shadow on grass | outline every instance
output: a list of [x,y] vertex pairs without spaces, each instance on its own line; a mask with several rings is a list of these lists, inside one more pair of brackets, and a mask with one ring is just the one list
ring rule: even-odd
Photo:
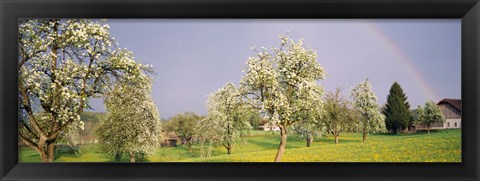
[[[362,139],[363,138],[353,139],[342,139],[341,135],[339,138],[339,144],[348,143],[358,143],[363,142]],[[318,140],[314,140],[318,143],[323,144],[335,144],[335,140],[334,137],[330,137],[328,138],[323,138]]]
[[[265,149],[274,149],[274,150],[278,149],[280,141],[281,140],[273,138],[271,139],[262,141],[258,140],[248,140],[247,142],[258,146]],[[287,140],[287,142],[286,148],[301,148],[297,146],[293,146],[292,144],[288,144],[288,141],[291,141],[289,140]],[[271,141],[274,140],[276,141]]]
[[[400,134],[392,133],[380,133],[370,134],[373,135],[390,136],[407,136],[422,135],[426,135],[429,133],[425,130],[418,130],[417,132],[413,133],[398,133]],[[448,132],[450,130],[430,130],[430,134],[432,134]]]

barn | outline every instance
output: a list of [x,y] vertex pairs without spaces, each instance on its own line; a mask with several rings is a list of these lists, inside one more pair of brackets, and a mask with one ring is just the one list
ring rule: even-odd
[[444,128],[461,128],[461,126],[462,104],[461,99],[442,99],[438,104],[438,105],[444,114],[446,120],[445,123]]

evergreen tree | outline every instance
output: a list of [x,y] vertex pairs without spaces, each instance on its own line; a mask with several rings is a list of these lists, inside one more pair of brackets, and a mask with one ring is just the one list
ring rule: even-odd
[[383,113],[386,117],[385,122],[386,120],[386,125],[387,129],[398,134],[402,130],[406,128],[412,123],[413,119],[410,109],[410,105],[407,100],[407,97],[400,85],[396,82],[394,82],[390,89],[389,94],[387,97],[387,102],[383,110]]

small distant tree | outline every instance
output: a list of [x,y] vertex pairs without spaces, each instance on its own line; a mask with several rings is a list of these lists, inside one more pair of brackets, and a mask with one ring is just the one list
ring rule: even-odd
[[355,117],[356,113],[354,110],[349,108],[349,101],[341,95],[341,89],[337,88],[335,92],[328,92],[325,97],[324,108],[325,115],[323,121],[326,128],[327,132],[333,135],[335,139],[335,144],[338,144],[339,138],[340,133],[354,126],[357,117]]
[[[98,124],[102,118],[100,117],[104,116],[104,113],[96,112],[83,112],[81,115],[81,119],[83,123],[84,121],[84,129],[79,130],[80,134],[80,136],[87,136],[89,137],[94,136],[95,132],[94,131],[98,126]],[[81,138],[81,144],[83,144],[85,140],[82,140]]]
[[203,119],[203,116],[196,114],[192,112],[186,112],[184,113],[178,114],[170,118],[169,120],[170,127],[173,128],[176,133],[181,139],[185,140],[189,151],[192,151],[193,137],[197,134],[198,130],[196,128],[198,124],[199,121]]
[[107,113],[96,132],[99,138],[100,150],[105,153],[113,154],[116,161],[120,161],[121,156],[125,154],[130,156],[130,162],[135,162],[135,157],[139,156],[143,159],[144,155],[152,153],[155,149],[159,147],[161,138],[161,132],[160,117],[156,106],[152,100],[151,95],[151,80],[147,77],[139,76],[131,81],[125,82],[117,82],[112,92],[107,93],[104,101]]
[[385,117],[380,111],[379,107],[377,103],[377,98],[371,89],[371,85],[368,79],[358,84],[351,90],[350,94],[354,101],[354,109],[362,116],[359,122],[359,126],[361,127],[363,135],[363,141],[365,141],[368,133],[382,132],[386,131],[385,124]]
[[217,146],[222,142],[223,136],[223,132],[221,126],[218,121],[213,115],[209,115],[204,118],[198,123],[197,128],[198,132],[197,136],[199,137],[200,141],[200,156],[203,157],[210,157],[213,149],[213,147]]
[[326,130],[324,126],[319,121],[317,122],[297,122],[299,123],[293,125],[292,128],[293,132],[301,138],[305,139],[306,143],[306,147],[310,147],[313,143],[315,138],[321,138],[322,134],[324,134]]
[[207,102],[208,106],[208,114],[209,120],[216,121],[217,126],[216,127],[222,135],[221,144],[227,149],[227,153],[230,154],[233,147],[235,143],[239,140],[241,136],[243,131],[251,129],[251,126],[249,122],[249,117],[247,116],[249,111],[249,105],[242,100],[242,96],[237,88],[231,83],[227,83],[225,86],[210,95]]
[[427,131],[429,135],[430,133],[431,124],[437,122],[443,123],[445,122],[445,118],[442,112],[437,104],[436,104],[432,101],[427,101],[424,106],[425,107],[418,106],[417,111],[416,109],[417,113],[418,122],[427,126]]
[[386,118],[385,120],[386,128],[397,134],[399,134],[402,130],[406,128],[413,123],[413,117],[410,110],[410,106],[407,100],[407,97],[400,85],[396,82],[394,82],[390,89],[386,104],[382,111]]
[[250,108],[252,109],[247,109],[245,112],[245,118],[247,118],[249,122],[250,126],[251,124],[252,129],[259,129],[260,124],[262,120],[260,114],[257,109]]

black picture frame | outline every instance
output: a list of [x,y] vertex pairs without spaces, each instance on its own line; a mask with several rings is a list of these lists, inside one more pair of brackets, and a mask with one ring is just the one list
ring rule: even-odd
[[[479,180],[479,153],[480,149],[479,138],[479,111],[480,29],[480,5],[477,0],[301,0],[297,1],[263,0],[144,0],[140,1],[130,0],[87,0],[83,1],[73,0],[41,0],[37,1],[27,0],[0,0],[1,49],[0,72],[0,180],[212,180],[297,180],[301,179],[316,180],[470,180]],[[462,87],[461,91],[463,104],[462,117],[462,163],[133,163],[18,163],[17,94],[18,65],[17,56],[18,38],[18,18],[54,18],[235,18],[282,18],[293,19],[330,18],[351,19],[368,18],[380,19],[401,18],[414,19],[418,18],[427,19],[450,18],[461,19],[462,71]]]

